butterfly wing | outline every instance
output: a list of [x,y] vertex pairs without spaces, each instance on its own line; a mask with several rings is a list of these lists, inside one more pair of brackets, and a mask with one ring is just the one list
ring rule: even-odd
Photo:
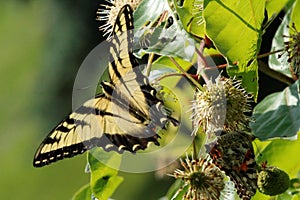
[[[33,165],[36,167],[40,167],[65,158],[69,158],[85,152],[85,151],[95,147],[102,147],[106,150],[125,150],[134,151],[147,148],[148,144],[152,142],[158,145],[157,139],[160,137],[152,130],[134,116],[128,116],[128,112],[120,107],[120,105],[114,103],[104,95],[99,96],[86,102],[78,109],[57,125],[40,145],[35,155]],[[114,109],[120,112],[112,112]]]
[[[97,133],[102,130],[97,128],[101,127],[100,126],[97,118],[96,117],[95,102],[102,106],[97,108],[100,110],[105,110],[108,105],[108,100],[104,97],[106,96],[102,95],[86,102],[79,109],[72,113],[65,119],[56,126],[45,139],[41,144],[37,150],[35,155],[33,165],[36,167],[40,167],[62,159],[72,157],[76,155],[80,154],[93,147],[100,143],[101,134]],[[89,129],[88,131],[84,129]]]
[[116,81],[121,80],[122,77],[129,72],[134,68],[138,66],[138,64],[133,54],[133,36],[134,32],[133,17],[133,11],[129,5],[124,5],[121,9],[117,18],[116,19],[115,24],[113,28],[113,36],[111,40],[110,53],[110,61],[108,68],[110,78],[111,82],[115,83]]
[[[129,5],[125,5],[121,10],[119,15],[116,20],[115,25],[113,28],[113,36],[111,41],[110,56],[110,62],[108,67],[109,75],[113,86],[108,89],[113,88],[114,95],[116,100],[123,99],[127,102],[128,106],[133,107],[137,111],[141,111],[139,114],[143,116],[144,118],[148,118],[149,114],[149,108],[160,101],[156,98],[156,90],[150,86],[148,78],[143,75],[138,67],[137,68],[138,64],[133,54],[133,31],[134,27],[133,22],[133,11]],[[111,92],[107,91],[107,95],[112,95]]]
[[[108,67],[109,75],[111,79],[111,83],[102,83],[103,89],[106,96],[110,96],[112,104],[112,113],[123,116],[115,118],[115,126],[118,126],[123,131],[120,133],[113,132],[105,134],[110,138],[114,138],[113,143],[125,150],[134,151],[138,149],[145,149],[148,145],[145,140],[153,141],[158,146],[156,130],[157,128],[165,128],[166,123],[170,120],[176,125],[178,121],[168,116],[163,107],[163,102],[156,97],[156,90],[151,86],[147,77],[143,75],[138,67],[138,64],[133,54],[133,12],[130,6],[125,5],[121,10],[119,15],[116,20],[113,30],[112,45],[110,49],[111,62]],[[115,142],[117,138],[122,138],[123,144]],[[130,138],[130,142],[126,140]]]
[[216,143],[212,143],[208,144],[207,148],[211,149],[209,153],[213,161],[213,163],[226,173],[234,183],[237,190],[237,192],[241,199],[246,200],[250,200],[252,196],[256,193],[257,185],[257,176],[256,167],[255,156],[252,144],[254,138],[251,136],[241,132],[234,132],[232,133],[226,133],[225,135],[219,136]]

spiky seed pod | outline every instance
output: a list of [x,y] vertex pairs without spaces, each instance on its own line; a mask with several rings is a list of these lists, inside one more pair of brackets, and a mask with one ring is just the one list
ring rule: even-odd
[[257,184],[260,192],[264,194],[272,196],[275,195],[280,194],[284,192],[289,188],[290,182],[288,174],[282,170],[278,168],[273,166],[269,166],[264,168],[259,172]]
[[214,84],[211,80],[203,87],[204,91],[197,90],[195,94],[195,98],[193,102],[192,109],[193,112],[191,117],[194,127],[193,134],[197,134],[196,133],[200,127],[206,132],[214,132],[213,130],[218,128],[222,130],[223,123],[220,128],[219,122],[222,116],[223,118],[226,111],[225,86],[223,81],[221,81],[219,77]]
[[192,156],[191,160],[187,155],[185,160],[180,160],[182,166],[184,170],[176,169],[171,176],[175,177],[177,179],[181,179],[184,183],[183,187],[179,189],[176,193],[173,198],[174,198],[181,192],[184,187],[188,187],[187,191],[183,197],[183,199],[204,200],[217,200],[220,198],[222,190],[225,188],[224,178],[225,176],[210,160],[206,159],[194,159]]
[[294,23],[291,27],[291,31],[289,36],[283,36],[289,39],[288,41],[284,42],[285,47],[284,49],[285,51],[288,55],[288,61],[290,64],[291,69],[295,76],[296,75],[298,78],[300,74],[300,32],[298,32],[295,26],[295,24]]
[[245,115],[245,112],[249,112],[251,109],[249,103],[251,96],[247,94],[245,90],[241,86],[241,81],[229,78],[219,77],[214,82],[210,81],[204,86],[204,91],[197,91],[195,95],[195,99],[193,102],[192,111],[193,109],[192,119],[194,127],[193,133],[196,133],[198,131],[199,127],[203,127],[203,130],[207,133],[213,133],[218,130],[232,131],[236,131],[241,129],[241,127],[248,127],[249,117]]
[[109,4],[110,5],[104,5],[103,3],[96,13],[98,15],[96,19],[100,21],[105,21],[105,24],[104,24],[99,27],[99,30],[104,32],[104,36],[107,35],[108,35],[108,39],[111,37],[112,29],[115,23],[116,18],[120,10],[123,6],[127,4],[129,4],[134,11],[142,0],[106,0]]
[[226,99],[227,103],[226,116],[224,127],[225,131],[236,131],[240,129],[240,126],[244,127],[245,125],[247,128],[249,121],[249,117],[244,113],[252,111],[251,110],[251,108],[249,104],[251,97],[245,90],[241,85],[241,81],[228,78],[230,79],[224,79],[225,83]]

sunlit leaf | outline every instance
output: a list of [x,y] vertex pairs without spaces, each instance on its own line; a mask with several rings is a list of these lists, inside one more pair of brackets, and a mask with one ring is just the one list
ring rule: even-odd
[[[167,67],[176,70],[174,71],[179,71],[179,70],[176,65],[172,62],[171,61],[169,57],[165,56],[162,56],[156,60],[153,64],[153,69],[162,68],[163,68]],[[175,61],[186,71],[188,71],[192,66],[192,64],[191,63],[186,61],[179,58],[174,58]]]
[[255,135],[261,140],[265,140],[276,137],[295,137],[300,128],[300,112],[299,89],[299,80],[292,85],[281,92],[275,93],[268,96],[254,108],[253,115],[254,122],[250,123],[250,125]]
[[72,199],[73,200],[91,200],[92,194],[92,192],[89,184],[88,184],[84,186],[80,189],[80,190],[76,192]]
[[257,191],[255,195],[250,199],[253,200],[270,200],[270,196],[266,195],[263,194]]
[[296,0],[291,14],[292,23],[294,23],[299,32],[300,26],[300,1],[298,0]]
[[[199,38],[204,38],[205,34],[204,29],[204,21],[202,16],[203,4],[203,0],[189,0],[179,1],[173,0],[174,4],[180,20],[182,23],[183,27],[186,31]],[[179,6],[179,2],[183,2],[183,4]]]
[[300,195],[299,194],[295,194],[295,196],[294,194],[292,200],[300,200]]
[[[169,199],[178,200],[182,200],[185,193],[187,192],[188,188],[189,187],[186,187],[182,188],[184,184],[184,182],[180,180],[176,180],[169,189],[166,196],[168,200]],[[182,191],[178,192],[178,190],[179,190],[182,189]]]
[[120,165],[120,158],[117,153],[118,152],[106,152],[100,148],[96,148],[91,150],[88,154],[88,162],[90,166],[91,174],[90,186],[93,194],[96,198],[101,199],[108,199],[123,180],[124,179],[116,174],[118,174],[118,170],[109,167],[108,165],[112,164],[113,163],[119,163]]
[[276,15],[279,14],[279,13],[289,1],[292,1],[290,0],[269,0],[267,1],[266,2],[266,9],[268,13],[268,15],[269,19],[272,15]]
[[231,65],[228,70],[229,74],[243,80],[243,85],[247,91],[252,93],[256,97],[258,89],[257,75],[258,71],[258,66],[256,61],[256,57],[260,49],[261,37],[262,32],[261,27],[264,17],[265,2],[260,0],[248,1],[240,1],[230,0],[226,1],[216,0],[204,0],[204,17],[206,25],[206,31],[208,36],[214,43],[216,47],[228,60],[230,64],[236,63],[238,65]]
[[292,200],[293,199],[293,195],[286,193],[282,193],[284,194],[277,195],[275,198],[275,200]]

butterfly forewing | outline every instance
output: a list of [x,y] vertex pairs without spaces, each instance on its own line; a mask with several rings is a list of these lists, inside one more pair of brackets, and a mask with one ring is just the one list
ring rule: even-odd
[[134,27],[133,22],[133,17],[132,10],[130,6],[124,6],[120,11],[120,13],[116,19],[115,26],[114,24],[113,31],[114,34],[111,40],[110,57],[110,61],[108,69],[111,81],[113,83],[120,81],[122,77],[138,65],[136,60],[132,53],[133,51],[133,31]]
[[[109,65],[109,72],[114,88],[112,95],[113,106],[112,107],[113,113],[123,116],[123,118],[115,118],[116,124],[128,134],[134,136],[142,138],[149,137],[156,135],[152,129],[156,127],[163,128],[168,118],[163,111],[161,101],[156,98],[156,90],[150,85],[147,77],[142,74],[133,55],[133,18],[131,9],[129,6],[125,6],[124,11],[124,15],[121,15],[114,27],[114,32],[119,33],[114,37],[112,37],[112,46],[117,48],[110,48],[110,54],[112,62]],[[136,122],[133,124],[128,124],[131,122]],[[119,52],[115,50],[119,48]]]

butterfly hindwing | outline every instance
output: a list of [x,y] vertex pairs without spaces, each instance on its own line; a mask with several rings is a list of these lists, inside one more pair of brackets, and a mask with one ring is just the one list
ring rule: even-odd
[[[95,121],[95,115],[94,102],[97,101],[99,102],[104,101],[103,96],[93,99],[88,101],[76,111],[72,113],[55,127],[40,145],[35,155],[34,160],[34,166],[39,167],[43,166],[62,159],[75,156],[84,152],[88,149],[93,148],[97,143],[98,138],[96,133],[92,134],[92,130],[88,131],[83,131],[83,127],[87,128],[92,122],[90,121]],[[97,124],[96,122],[94,127],[92,128],[96,128]],[[88,134],[79,134],[84,132]]]
[[237,192],[241,199],[246,200],[250,200],[252,196],[256,193],[257,185],[257,174],[256,169],[257,165],[255,160],[255,156],[252,144],[254,138],[250,135],[240,132],[234,132],[230,133],[227,133],[218,137],[216,142],[213,142],[207,145],[206,147],[212,159],[214,164],[216,165],[228,175],[235,185]]

